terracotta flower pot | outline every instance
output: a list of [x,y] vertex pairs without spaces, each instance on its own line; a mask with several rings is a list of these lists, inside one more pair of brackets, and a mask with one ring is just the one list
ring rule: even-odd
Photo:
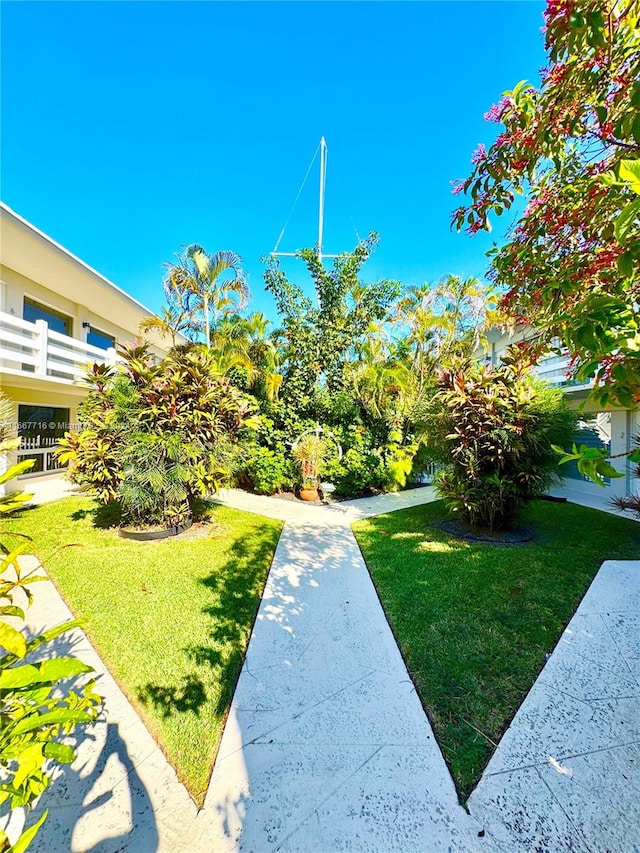
[[300,498],[305,501],[319,501],[319,496],[318,489],[314,487],[301,487],[299,494]]

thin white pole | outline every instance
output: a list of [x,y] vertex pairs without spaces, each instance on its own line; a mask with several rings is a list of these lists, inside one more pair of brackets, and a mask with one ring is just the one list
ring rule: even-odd
[[326,153],[327,149],[324,136],[320,143],[320,181],[319,204],[319,217],[318,240],[318,260],[322,264],[322,251],[323,229],[324,207],[325,172],[326,166]]

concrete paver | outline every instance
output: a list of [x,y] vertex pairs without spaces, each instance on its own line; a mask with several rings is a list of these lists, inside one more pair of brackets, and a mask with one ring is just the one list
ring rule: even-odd
[[550,658],[501,741],[468,803],[470,813],[486,823],[488,837],[512,851],[531,850],[534,843],[542,849],[618,853],[640,850],[640,636],[640,562],[605,561]]
[[[73,766],[64,769],[35,813],[48,806],[50,815],[33,851],[204,853],[222,851],[402,851],[487,851],[501,853],[523,850],[629,853],[640,850],[640,724],[638,716],[640,675],[640,562],[606,562],[496,751],[465,812],[458,803],[453,784],[391,633],[349,525],[356,519],[432,500],[433,490],[425,488],[390,496],[316,507],[228,490],[217,497],[222,502],[287,521],[273,562],[203,809],[199,811],[81,630],[60,639],[60,643],[96,668],[106,709],[98,723],[85,731]],[[71,616],[51,583],[43,583],[29,616],[32,628],[55,624]]]
[[480,827],[460,808],[453,783],[391,632],[349,524],[350,511],[340,520],[290,522],[283,530],[231,708],[204,807],[220,816],[212,848],[222,851],[299,850],[446,850],[475,851]]

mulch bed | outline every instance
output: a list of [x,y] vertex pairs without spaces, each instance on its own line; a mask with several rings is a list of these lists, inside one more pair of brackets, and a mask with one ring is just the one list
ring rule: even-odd
[[447,520],[436,524],[437,527],[455,538],[470,542],[488,544],[496,546],[512,546],[525,545],[533,541],[534,533],[532,529],[524,526],[516,527],[510,530],[494,531],[478,530],[471,527],[463,522],[455,520]]

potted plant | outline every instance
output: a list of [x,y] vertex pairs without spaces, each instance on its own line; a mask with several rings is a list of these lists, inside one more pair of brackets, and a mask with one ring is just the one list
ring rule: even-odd
[[312,433],[303,436],[293,447],[293,455],[300,468],[302,484],[299,494],[302,500],[311,501],[319,500],[318,486],[326,453],[325,445],[319,435]]

